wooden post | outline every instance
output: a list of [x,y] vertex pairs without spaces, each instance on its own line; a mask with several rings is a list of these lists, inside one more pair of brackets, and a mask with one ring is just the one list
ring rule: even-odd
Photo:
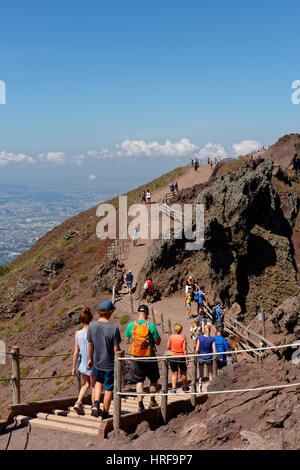
[[[198,364],[197,357],[193,357],[192,360],[192,377],[191,388],[191,392],[196,393],[197,385],[197,366]],[[196,395],[191,395],[191,403],[194,408],[196,405]]]
[[[162,363],[162,393],[167,393],[168,391],[168,359],[165,359]],[[167,422],[167,410],[168,398],[166,395],[162,395],[161,400],[161,408],[162,418],[165,425]]]
[[168,323],[169,335],[173,334],[172,333],[171,321],[172,320],[168,319]]
[[130,295],[131,312],[133,316],[134,313],[134,308],[132,295]]
[[156,321],[154,311],[153,306],[151,306],[151,310],[153,322],[155,325],[156,327]]
[[161,313],[161,323],[162,333],[164,333],[164,320],[163,313]]
[[12,357],[12,396],[13,394],[12,400],[12,404],[20,404],[21,402],[21,394],[20,373],[20,351],[18,346],[14,346],[12,350],[11,349]]
[[114,380],[114,407],[113,424],[114,430],[119,429],[121,421],[121,396],[117,393],[122,391],[122,373],[123,369],[122,362],[119,358],[124,357],[124,351],[117,351],[115,354],[115,366],[114,371],[115,375]]
[[218,356],[216,355],[214,355],[213,360],[213,377],[216,377],[217,375],[217,360]]
[[114,305],[115,297],[115,285],[113,285],[112,290],[112,302]]

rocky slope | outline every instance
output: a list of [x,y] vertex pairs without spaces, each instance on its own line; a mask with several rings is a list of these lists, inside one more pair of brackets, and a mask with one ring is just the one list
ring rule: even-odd
[[[219,299],[227,306],[237,303],[241,309],[240,320],[244,314],[248,322],[257,314],[257,308],[262,307],[269,313],[286,298],[300,292],[300,286],[297,280],[297,269],[295,261],[291,222],[284,215],[279,194],[272,181],[274,165],[271,159],[257,158],[245,162],[237,171],[230,171],[221,177],[213,179],[208,183],[180,192],[175,203],[184,203],[203,204],[205,213],[204,230],[204,247],[197,251],[184,250],[186,239],[160,240],[151,250],[140,274],[140,284],[145,277],[151,275],[158,295],[167,296],[183,287],[188,274],[193,273],[212,298]],[[297,209],[295,209],[292,218],[297,218]]]

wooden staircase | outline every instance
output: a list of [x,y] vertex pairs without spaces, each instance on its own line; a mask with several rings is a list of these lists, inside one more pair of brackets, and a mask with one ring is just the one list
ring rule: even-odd
[[[91,416],[91,405],[84,405],[85,415],[79,415],[74,411],[73,407],[69,407],[65,410],[61,409],[53,409],[49,412],[38,412],[30,416],[18,415],[14,418],[16,425],[27,425],[33,428],[38,428],[42,429],[84,434],[105,437],[109,431],[113,430],[113,417],[111,416],[103,421],[101,417],[98,418]],[[122,416],[126,417],[130,415],[134,416],[140,423],[143,419],[143,415],[147,416],[147,410],[150,400],[150,396],[145,396],[144,401],[146,412],[138,412],[138,402],[137,397],[128,396],[122,400]],[[189,400],[189,395],[183,396],[184,395],[169,394],[168,399],[169,404],[181,400]],[[154,396],[159,406],[154,409],[160,410],[161,397],[158,395]],[[110,412],[113,412],[113,403],[112,401]]]

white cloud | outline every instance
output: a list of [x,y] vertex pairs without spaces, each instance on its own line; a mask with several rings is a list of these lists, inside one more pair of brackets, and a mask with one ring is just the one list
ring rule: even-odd
[[113,153],[109,150],[105,148],[99,151],[92,150],[87,152],[86,155],[89,157],[97,159],[97,158],[99,159],[104,158],[108,158],[113,156]]
[[198,150],[198,146],[191,143],[189,139],[183,137],[180,141],[172,143],[170,140],[166,140],[164,144],[161,144],[156,141],[150,142],[146,142],[142,140],[127,140],[123,141],[120,145],[116,145],[117,151],[115,156],[122,157],[128,157],[143,156],[152,157],[157,156],[182,157],[193,154],[194,152]]
[[236,156],[238,156],[245,155],[258,150],[261,146],[261,143],[255,140],[245,140],[238,143],[233,144],[233,150]]
[[66,154],[63,152],[49,152],[46,154],[39,154],[38,158],[43,161],[47,161],[48,162],[57,164],[61,164],[65,163],[66,159]]
[[11,152],[7,152],[3,149],[0,153],[0,166],[4,166],[9,164],[12,163],[20,163],[24,162],[31,163],[35,163],[35,160],[31,157],[21,153],[15,154]]
[[199,158],[200,159],[205,159],[209,157],[211,158],[218,157],[218,156],[222,159],[227,157],[227,153],[225,149],[222,145],[218,144],[214,144],[210,142],[205,145],[205,146],[201,148],[197,154],[195,156]]
[[92,174],[88,176],[90,177],[88,179],[92,181],[96,179],[96,175]]

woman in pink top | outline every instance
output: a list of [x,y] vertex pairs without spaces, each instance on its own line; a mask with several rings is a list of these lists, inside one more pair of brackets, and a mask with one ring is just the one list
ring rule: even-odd
[[174,328],[174,334],[169,336],[167,348],[171,351],[171,355],[175,358],[170,360],[170,366],[172,373],[172,393],[176,393],[176,386],[178,378],[178,372],[180,369],[181,378],[183,386],[182,389],[184,392],[189,390],[187,383],[187,367],[188,359],[181,357],[187,355],[187,345],[186,336],[181,334],[183,329],[182,325],[176,324]]

